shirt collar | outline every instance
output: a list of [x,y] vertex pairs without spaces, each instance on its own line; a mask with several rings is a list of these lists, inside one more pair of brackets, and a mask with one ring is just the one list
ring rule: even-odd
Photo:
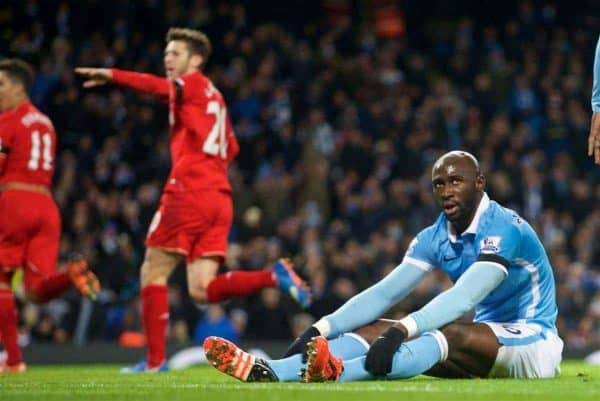
[[[459,235],[470,234],[476,234],[480,219],[484,212],[488,209],[490,202],[488,195],[484,192],[481,200],[478,206],[475,214],[470,224],[463,233]],[[454,243],[458,240],[457,235],[451,223],[447,220],[447,225],[448,237],[450,242]]]

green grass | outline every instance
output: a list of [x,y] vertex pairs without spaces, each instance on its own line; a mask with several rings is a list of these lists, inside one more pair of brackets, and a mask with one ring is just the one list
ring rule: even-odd
[[483,400],[489,401],[508,400],[546,401],[553,400],[600,400],[600,366],[589,366],[580,362],[568,361],[562,365],[562,374],[560,378],[548,380],[442,380],[423,377],[402,381],[378,381],[337,384],[331,383],[316,384],[288,383],[241,383],[207,366],[164,374],[118,375],[118,366],[105,365],[31,366],[24,375],[0,375],[0,400],[82,400],[145,400],[205,400],[226,401],[230,400],[285,401],[291,400],[312,401],[387,400],[400,401],[427,400],[460,401]]

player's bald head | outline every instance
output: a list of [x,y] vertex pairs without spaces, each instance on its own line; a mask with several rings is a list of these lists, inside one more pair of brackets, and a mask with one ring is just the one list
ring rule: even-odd
[[446,153],[436,160],[433,166],[432,173],[432,177],[434,176],[442,170],[446,170],[446,173],[451,174],[454,169],[461,168],[462,172],[472,177],[477,177],[481,174],[478,160],[471,153],[463,151],[451,151]]

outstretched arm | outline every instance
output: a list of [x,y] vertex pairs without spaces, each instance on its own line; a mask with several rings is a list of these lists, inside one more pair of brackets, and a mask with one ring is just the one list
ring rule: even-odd
[[324,317],[315,324],[321,334],[327,337],[334,337],[340,334],[365,325],[379,318],[389,309],[404,298],[419,284],[429,271],[405,260],[383,279],[369,288],[353,297],[333,313]]
[[158,96],[164,98],[168,98],[171,85],[170,81],[165,78],[150,74],[134,72],[116,69],[77,67],[74,72],[88,79],[82,84],[86,88],[91,88],[112,83],[146,93]]
[[594,157],[595,163],[600,165],[600,37],[596,47],[593,70],[593,84],[591,100],[591,105],[593,113],[588,141],[588,155]]
[[107,68],[97,68],[79,67],[75,69],[75,73],[84,77],[87,79],[83,84],[83,88],[91,88],[108,84],[108,83],[112,82],[113,78],[112,70]]
[[287,350],[283,357],[299,354],[306,358],[306,344],[312,337],[321,335],[329,338],[365,325],[377,319],[391,307],[398,302],[414,289],[431,269],[422,265],[419,261],[413,261],[418,264],[412,263],[406,259],[383,279],[373,286],[351,298],[335,312],[322,318],[297,337]]
[[383,375],[390,372],[394,353],[405,339],[443,326],[457,319],[480,302],[494,289],[501,283],[508,274],[506,269],[502,264],[488,261],[477,261],[460,277],[453,287],[440,294],[421,309],[410,314],[381,334],[371,346],[366,357],[365,366],[368,371],[375,375]]
[[477,261],[458,279],[454,286],[438,295],[419,310],[410,314],[401,321],[407,329],[407,335],[411,337],[443,326],[459,318],[473,308],[504,280],[508,273],[505,267],[497,263],[484,261]]

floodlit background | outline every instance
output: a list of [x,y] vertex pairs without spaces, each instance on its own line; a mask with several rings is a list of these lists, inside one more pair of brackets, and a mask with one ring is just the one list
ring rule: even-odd
[[[433,160],[449,149],[465,149],[478,156],[488,179],[488,193],[504,205],[515,209],[533,225],[549,253],[557,282],[560,333],[566,342],[566,355],[583,355],[600,346],[600,170],[586,154],[594,51],[600,30],[599,1],[549,2],[330,0],[304,2],[153,0],[99,1],[20,0],[0,2],[0,57],[18,57],[31,61],[37,71],[31,99],[54,121],[59,138],[54,192],[63,215],[62,259],[74,250],[84,251],[105,287],[97,304],[85,303],[75,291],[44,306],[20,303],[21,333],[26,350],[41,344],[103,342],[116,343],[123,332],[141,330],[138,273],[143,253],[143,240],[169,168],[167,107],[151,98],[114,87],[84,91],[73,73],[74,66],[104,66],[161,74],[164,35],[171,25],[203,29],[213,41],[214,52],[205,70],[226,98],[242,151],[231,169],[236,218],[231,235],[227,269],[264,269],[281,256],[295,257],[302,275],[314,289],[315,304],[305,312],[274,289],[249,298],[201,310],[187,296],[183,267],[173,276],[170,289],[171,315],[169,341],[179,347],[196,344],[225,327],[240,340],[291,340],[298,331],[385,275],[398,264],[412,236],[435,220],[438,210],[432,201],[429,169]],[[389,315],[398,317],[419,306],[450,284],[442,274],[434,273]]]

